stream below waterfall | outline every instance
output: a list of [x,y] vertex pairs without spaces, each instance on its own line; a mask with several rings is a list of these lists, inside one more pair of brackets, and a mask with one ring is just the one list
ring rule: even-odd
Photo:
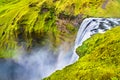
[[82,45],[83,41],[84,41],[89,38],[93,35],[97,33],[103,33],[107,30],[111,29],[113,27],[120,25],[120,19],[108,18],[88,18],[84,20],[80,26],[75,42],[75,45],[66,51],[67,50],[64,50],[68,44],[69,43],[64,43],[58,47],[57,51],[54,51],[56,52],[50,50],[49,46],[45,46],[39,49],[40,50],[35,50],[29,55],[25,54],[25,53],[24,49],[18,50],[18,54],[19,53],[21,54],[19,56],[12,59],[0,59],[0,80],[40,80],[48,76],[57,70],[60,70],[66,66],[74,63],[79,58],[75,52],[75,51],[77,47]]

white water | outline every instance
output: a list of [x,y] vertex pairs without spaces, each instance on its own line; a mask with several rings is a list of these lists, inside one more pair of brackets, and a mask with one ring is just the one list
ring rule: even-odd
[[120,19],[114,18],[88,18],[84,20],[80,26],[80,28],[79,28],[75,42],[75,44],[73,54],[71,61],[71,63],[76,62],[74,61],[78,60],[79,57],[78,56],[76,53],[76,49],[77,47],[82,45],[82,43],[93,35],[99,33],[103,33],[107,30],[111,30],[110,29],[119,25],[120,25]]
[[115,19],[109,18],[105,19],[101,18],[88,18],[84,20],[79,29],[75,43],[74,50],[71,49],[73,48],[68,48],[69,43],[64,43],[59,46],[57,50],[58,51],[51,51],[49,46],[45,46],[39,49],[40,50],[35,50],[30,54],[24,54],[27,53],[23,50],[25,49],[18,50],[20,55],[16,57],[13,58],[13,61],[9,60],[5,60],[1,61],[0,59],[0,80],[39,80],[43,78],[48,76],[57,70],[61,69],[66,66],[75,62],[78,58],[77,53],[76,55],[75,51],[77,47],[82,45],[83,41],[84,41],[90,37],[94,34],[99,33],[103,33],[107,30],[112,28],[113,27],[117,25],[120,25],[120,19]]

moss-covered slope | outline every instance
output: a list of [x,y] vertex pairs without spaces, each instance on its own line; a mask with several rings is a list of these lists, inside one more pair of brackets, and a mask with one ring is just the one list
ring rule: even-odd
[[81,47],[77,48],[77,52],[80,57],[78,61],[75,63],[67,67],[60,71],[58,71],[54,73],[49,77],[44,80],[116,80],[120,79],[120,36],[119,38],[120,32],[120,27],[117,27],[113,29],[109,31],[108,31],[104,34],[98,34],[93,36],[89,39],[85,41]]
[[[4,57],[2,56],[9,53],[6,50],[14,49],[19,46],[23,46],[27,49],[30,49],[37,46],[43,45],[47,42],[48,42],[52,43],[54,47],[58,46],[60,44],[65,41],[67,41],[71,43],[70,41],[74,41],[76,30],[74,26],[78,26],[82,18],[89,16],[100,17],[120,17],[119,12],[120,14],[120,8],[119,4],[120,4],[117,0],[0,0],[0,57]],[[72,40],[68,40],[72,38],[74,39]],[[81,17],[80,15],[85,15]],[[113,12],[114,10],[114,14]]]

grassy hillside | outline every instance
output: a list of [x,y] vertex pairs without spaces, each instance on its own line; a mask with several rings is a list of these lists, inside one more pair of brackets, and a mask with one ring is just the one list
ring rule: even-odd
[[97,34],[93,36],[84,42],[82,46],[78,48],[77,47],[77,52],[80,57],[78,61],[73,64],[69,66],[68,66],[62,70],[58,71],[57,71],[54,73],[49,77],[44,80],[119,80],[120,78],[120,36],[119,38],[120,32],[120,27],[117,27],[113,29],[109,31],[108,31],[104,34]]
[[[0,0],[0,57],[3,57],[3,55],[8,56],[8,51],[9,52],[11,53],[15,48],[20,47],[22,46],[26,48],[26,50],[29,50],[34,47],[38,46],[45,45],[46,42],[49,42],[53,44],[53,47],[55,47],[62,43],[62,42],[67,41],[71,43],[75,39],[73,38],[73,40],[68,40],[75,36],[76,32],[76,30],[75,26],[79,26],[81,19],[92,16],[97,17],[120,17],[119,12],[120,14],[120,9],[119,2],[115,0],[109,0],[107,3],[106,0],[62,0]],[[79,16],[82,15],[84,16]]]

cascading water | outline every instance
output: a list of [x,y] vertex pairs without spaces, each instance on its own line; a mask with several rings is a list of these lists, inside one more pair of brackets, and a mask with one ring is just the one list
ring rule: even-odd
[[77,36],[75,42],[74,50],[73,53],[75,54],[73,54],[71,62],[75,62],[78,58],[78,56],[75,51],[77,47],[82,45],[82,43],[93,35],[97,33],[103,33],[107,30],[110,30],[112,28],[120,25],[120,19],[114,18],[88,18],[84,20],[81,25],[77,34]]
[[32,54],[23,54],[26,52],[23,49],[18,52],[20,55],[16,58],[5,60],[0,60],[0,80],[39,80],[47,76],[48,76],[55,71],[75,62],[78,58],[77,54],[75,52],[76,48],[81,45],[82,45],[82,42],[89,38],[94,34],[99,33],[103,33],[107,30],[118,25],[120,25],[120,19],[116,19],[108,18],[107,19],[101,18],[86,18],[81,25],[79,30],[77,36],[75,43],[74,49],[72,51],[72,48],[66,49],[66,45],[67,47],[69,43],[64,43],[60,46],[56,52],[50,50],[48,46],[46,47],[41,48],[38,50],[33,51]]

